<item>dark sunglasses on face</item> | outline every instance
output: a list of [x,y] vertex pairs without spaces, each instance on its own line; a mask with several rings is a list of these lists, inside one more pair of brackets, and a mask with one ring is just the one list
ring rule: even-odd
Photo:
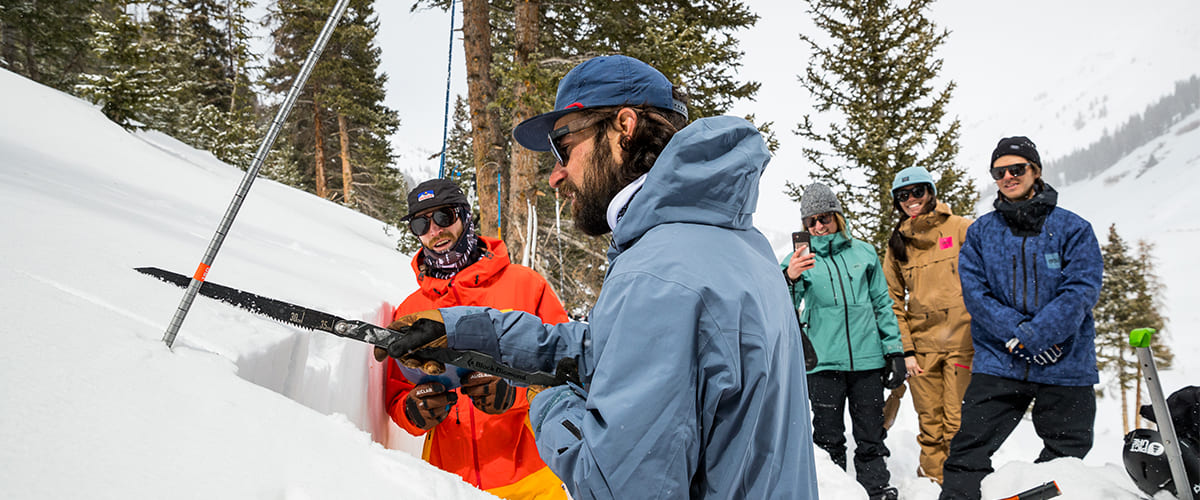
[[456,210],[452,207],[443,207],[437,209],[430,213],[413,217],[409,222],[410,230],[414,235],[420,237],[427,233],[431,228],[431,222],[443,228],[451,226],[458,219]]
[[912,188],[901,190],[895,192],[895,197],[898,202],[902,203],[906,202],[909,198],[923,198],[926,193],[926,187],[923,183]]
[[999,167],[992,167],[990,170],[990,174],[994,180],[1000,180],[1004,178],[1006,171],[1014,177],[1018,177],[1024,175],[1028,167],[1032,167],[1034,163],[1017,163],[1011,165]]
[[810,228],[816,225],[817,222],[819,222],[824,226],[828,226],[833,222],[834,218],[834,213],[825,213],[816,215],[810,217],[805,220],[805,226]]
[[565,166],[569,160],[568,147],[562,143],[563,139],[570,134],[589,129],[601,121],[604,117],[598,118],[584,119],[569,123],[559,128],[553,130],[548,134],[552,152],[559,163]]

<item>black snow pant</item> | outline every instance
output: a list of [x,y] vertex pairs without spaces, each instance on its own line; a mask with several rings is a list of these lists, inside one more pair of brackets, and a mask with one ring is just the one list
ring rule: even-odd
[[890,454],[885,444],[886,432],[883,426],[884,389],[881,378],[882,369],[861,371],[821,371],[807,375],[809,395],[813,413],[813,434],[815,444],[828,453],[836,464],[846,470],[847,465],[844,417],[847,400],[849,405],[853,436],[856,444],[854,460],[857,481],[872,495],[878,494],[889,485],[890,477],[885,460]]
[[991,457],[1014,430],[1032,401],[1032,420],[1036,433],[1043,440],[1043,448],[1035,462],[1039,463],[1062,457],[1082,458],[1091,450],[1096,409],[1095,395],[1092,386],[1066,386],[1050,385],[974,373],[964,396],[961,427],[951,442],[949,455],[944,465],[944,479],[940,500],[980,500],[982,479],[992,472]]

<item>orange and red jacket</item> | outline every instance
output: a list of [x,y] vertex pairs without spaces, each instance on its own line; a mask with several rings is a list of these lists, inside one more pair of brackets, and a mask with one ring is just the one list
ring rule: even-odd
[[[499,415],[490,415],[475,408],[468,396],[460,393],[458,400],[448,417],[431,430],[425,441],[424,458],[437,468],[460,475],[466,481],[485,491],[511,485],[546,467],[540,458],[528,422],[528,404],[525,388],[518,388],[511,410]],[[395,309],[393,318],[428,309],[456,306],[485,306],[503,310],[519,310],[538,315],[545,323],[560,323],[569,320],[565,310],[545,280],[533,270],[510,262],[505,243],[500,240],[481,237],[486,246],[483,256],[448,280],[425,275],[419,270],[420,252],[414,257],[412,265],[420,288]],[[404,401],[414,386],[402,373],[393,360],[389,360],[386,370],[385,403],[391,419],[412,435],[420,436],[427,433],[409,422],[404,411]]]

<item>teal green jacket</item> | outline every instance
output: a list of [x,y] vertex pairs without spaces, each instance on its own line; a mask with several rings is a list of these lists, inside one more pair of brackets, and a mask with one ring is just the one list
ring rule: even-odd
[[[867,242],[849,238],[839,232],[831,235],[813,236],[810,245],[816,257],[815,267],[804,272],[791,287],[792,300],[797,309],[803,307],[800,318],[808,325],[808,334],[819,358],[818,364],[807,373],[829,370],[858,371],[878,369],[885,366],[884,355],[903,352],[898,323],[894,315],[882,266],[874,249]],[[791,253],[781,263],[785,270]]]

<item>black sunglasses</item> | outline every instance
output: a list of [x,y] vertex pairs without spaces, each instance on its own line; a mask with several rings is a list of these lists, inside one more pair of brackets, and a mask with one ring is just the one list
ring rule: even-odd
[[910,198],[923,198],[926,194],[926,185],[920,184],[909,189],[897,190],[894,195],[896,200],[901,203],[905,202]]
[[829,213],[818,214],[805,219],[805,227],[810,228],[814,226],[819,221],[823,226],[827,226],[831,224],[835,218],[834,213],[828,212]]
[[990,168],[991,177],[995,180],[999,180],[1003,179],[1006,171],[1014,177],[1018,177],[1024,175],[1028,167],[1034,166],[1034,163],[1017,163],[1011,165],[999,167],[994,167]]
[[443,228],[448,227],[454,223],[458,218],[456,209],[448,206],[439,208],[428,214],[415,216],[409,221],[410,231],[416,236],[420,237],[427,233],[431,228],[431,222]]
[[[563,139],[570,134],[586,130],[594,126],[607,117],[597,117],[595,118],[578,120],[551,131],[548,135],[552,151],[557,161],[561,164],[565,166],[569,160],[568,147],[561,143]],[[576,125],[580,122],[584,122],[580,125]]]

